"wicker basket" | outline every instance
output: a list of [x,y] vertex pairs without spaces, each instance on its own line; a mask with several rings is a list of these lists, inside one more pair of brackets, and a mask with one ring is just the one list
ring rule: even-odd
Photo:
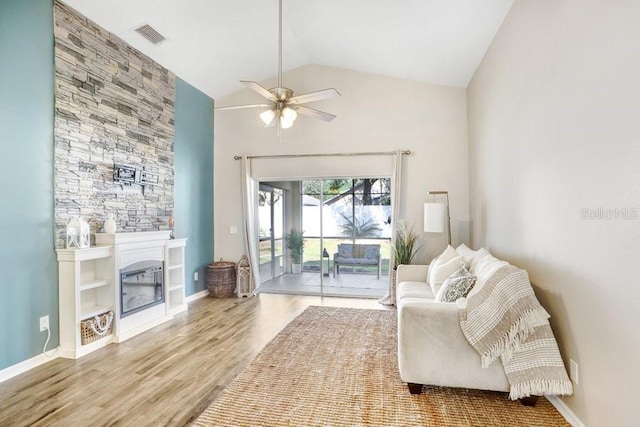
[[207,266],[207,285],[210,295],[217,298],[228,297],[233,296],[236,288],[236,264],[233,262],[224,261],[221,259],[220,261],[212,263]]
[[111,334],[113,329],[113,319],[114,315],[112,311],[107,312],[89,319],[84,320],[80,322],[81,338],[81,344],[84,345],[98,340]]

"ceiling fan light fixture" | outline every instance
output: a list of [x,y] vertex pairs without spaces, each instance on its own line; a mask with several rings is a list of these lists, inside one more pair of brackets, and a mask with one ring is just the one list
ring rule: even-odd
[[275,110],[271,109],[267,110],[266,110],[259,115],[261,119],[265,124],[265,125],[269,125],[273,120],[276,114]]
[[288,120],[283,116],[281,116],[280,121],[280,127],[283,129],[287,129],[292,127],[293,125],[293,121]]
[[299,114],[328,122],[332,121],[337,116],[305,106],[303,104],[341,96],[335,88],[328,88],[295,96],[294,90],[282,86],[282,0],[278,0],[278,63],[277,86],[270,89],[266,88],[254,81],[240,80],[245,86],[268,100],[272,104],[251,104],[222,107],[215,107],[215,110],[232,110],[244,108],[271,108],[262,111],[259,115],[266,127],[278,127],[278,130],[290,128]]
[[284,120],[291,121],[292,123],[296,120],[297,116],[297,112],[294,109],[289,107],[285,107],[282,111],[282,116]]

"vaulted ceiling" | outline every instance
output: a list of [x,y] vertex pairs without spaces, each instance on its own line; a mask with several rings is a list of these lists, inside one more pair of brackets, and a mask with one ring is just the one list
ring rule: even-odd
[[[512,4],[512,0],[283,0],[283,71],[312,63],[443,85],[466,87]],[[277,74],[278,17],[278,0],[62,0],[68,5],[152,58],[213,98],[218,98],[242,88],[239,79],[261,81]],[[154,46],[134,30],[143,24],[151,25],[168,40]]]

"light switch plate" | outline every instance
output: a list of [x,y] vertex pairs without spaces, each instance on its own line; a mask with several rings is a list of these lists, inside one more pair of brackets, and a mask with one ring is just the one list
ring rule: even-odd
[[579,374],[578,365],[574,360],[570,359],[570,378],[575,384],[579,384]]

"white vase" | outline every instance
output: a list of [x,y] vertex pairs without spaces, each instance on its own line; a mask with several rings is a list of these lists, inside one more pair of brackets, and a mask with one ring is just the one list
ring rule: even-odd
[[113,218],[113,214],[108,214],[107,216],[107,220],[105,220],[104,225],[104,232],[108,234],[114,234],[116,233],[117,227],[116,223]]
[[295,274],[300,274],[302,271],[302,264],[298,264],[292,263],[292,273]]

